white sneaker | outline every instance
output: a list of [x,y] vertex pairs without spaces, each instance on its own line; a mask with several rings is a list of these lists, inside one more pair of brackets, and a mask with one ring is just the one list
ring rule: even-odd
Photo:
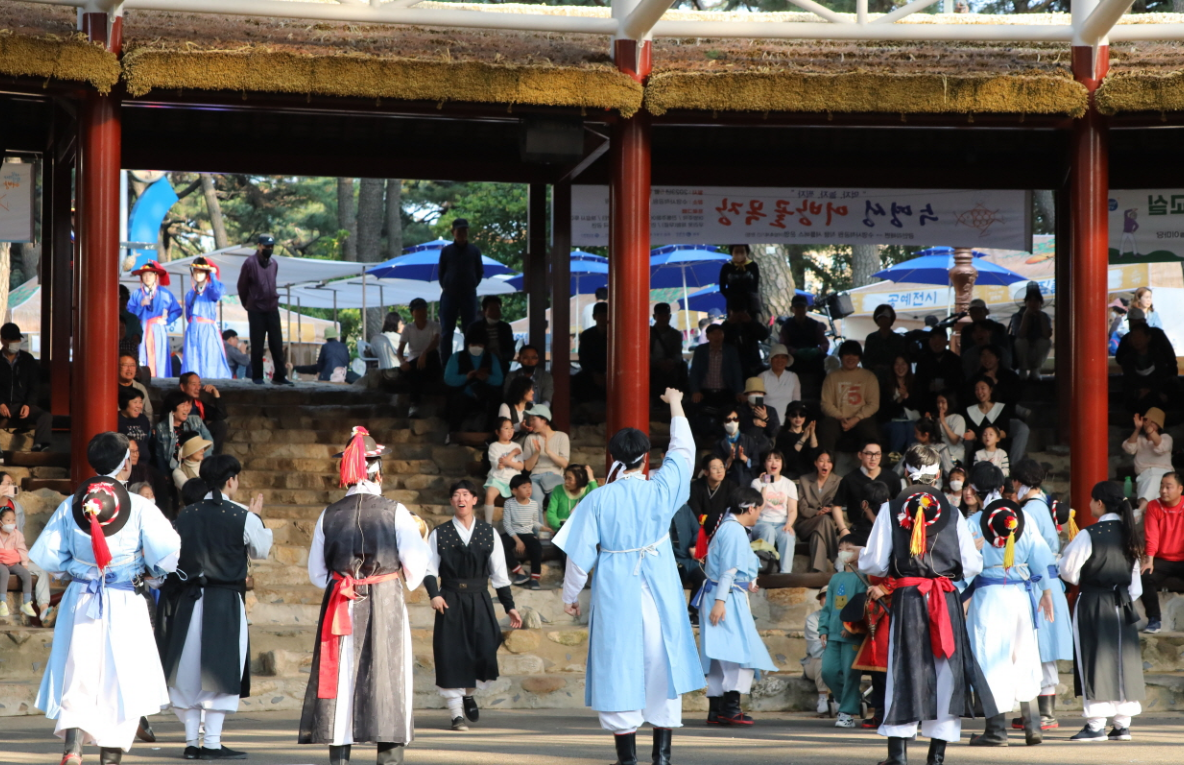
[[854,728],[858,726],[853,716],[845,713],[840,713],[834,727],[845,728]]
[[0,597],[0,617],[9,617],[10,613],[8,606],[4,599]]
[[828,714],[829,708],[829,702],[827,696],[823,696],[818,699],[816,711],[819,715],[824,715]]
[[23,614],[29,617],[34,618],[38,615],[37,614],[32,603],[33,602],[25,602],[20,609]]

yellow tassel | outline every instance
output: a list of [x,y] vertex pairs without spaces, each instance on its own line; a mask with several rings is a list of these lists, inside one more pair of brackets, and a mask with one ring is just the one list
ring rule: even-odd
[[1075,521],[1075,509],[1070,509],[1068,525],[1068,535],[1069,541],[1072,541],[1078,533],[1079,529]]
[[915,515],[910,544],[910,554],[913,556],[921,556],[925,551],[926,541],[924,507],[919,507]]
[[1003,565],[1005,569],[1009,569],[1014,566],[1015,550],[1015,536],[1013,530],[1009,535],[1005,544],[1003,560]]

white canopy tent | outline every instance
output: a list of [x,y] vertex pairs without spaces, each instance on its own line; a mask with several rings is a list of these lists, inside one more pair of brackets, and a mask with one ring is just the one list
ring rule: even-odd
[[[289,289],[292,303],[305,307],[328,308],[369,308],[409,304],[414,298],[422,298],[430,302],[439,302],[441,294],[439,283],[402,279],[380,279],[369,276],[357,276],[335,281],[297,284],[281,289],[281,300],[286,302]],[[512,294],[517,291],[502,278],[489,278],[482,281],[478,287],[478,296]]]
[[[360,276],[364,269],[374,264],[366,263],[324,260],[273,255],[272,259],[278,263],[277,284],[281,291],[289,285],[322,282],[352,276]],[[255,255],[255,248],[251,246],[237,246],[214,251],[204,255],[169,261],[161,264],[165,271],[174,276],[174,294],[183,293],[187,288],[185,283],[189,278],[189,267],[197,257],[204,257],[219,267],[219,277],[225,286],[227,295],[236,295],[239,274],[246,259]],[[121,281],[130,285],[138,284],[139,280],[128,273],[121,276]]]

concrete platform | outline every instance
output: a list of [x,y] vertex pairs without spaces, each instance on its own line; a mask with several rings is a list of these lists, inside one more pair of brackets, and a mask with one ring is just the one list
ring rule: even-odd
[[[611,739],[600,729],[595,715],[587,711],[482,711],[481,721],[465,734],[448,731],[445,712],[417,713],[417,738],[405,756],[408,764],[455,765],[602,765],[615,759]],[[687,727],[675,733],[673,753],[676,765],[831,765],[837,763],[872,765],[885,757],[885,742],[871,730],[835,729],[833,721],[802,714],[771,713],[758,715],[757,725],[748,729],[706,728],[698,714],[686,716]],[[962,741],[947,748],[947,761],[961,765],[984,765],[1011,762],[1057,765],[1112,765],[1116,763],[1178,763],[1184,739],[1184,714],[1162,713],[1134,718],[1133,741],[1075,745],[1066,740],[1080,729],[1080,718],[1064,715],[1062,728],[1049,732],[1045,745],[1024,747],[1021,735],[1014,731],[1010,748],[971,748],[965,745],[971,730],[981,731],[981,721],[965,721]],[[248,763],[259,765],[308,765],[327,762],[327,747],[296,745],[297,713],[244,713],[228,719],[224,733],[226,744],[249,753]],[[4,719],[0,765],[28,765],[60,761],[60,743],[52,737],[53,723],[39,717]],[[153,745],[137,744],[122,761],[128,765],[181,763],[183,728],[170,714],[153,718],[159,741]],[[359,765],[373,762],[373,747],[357,746],[351,760]],[[927,742],[923,739],[910,744],[910,761],[923,764]],[[639,736],[640,761],[649,763],[649,730]],[[97,749],[86,748],[86,763],[97,762]]]

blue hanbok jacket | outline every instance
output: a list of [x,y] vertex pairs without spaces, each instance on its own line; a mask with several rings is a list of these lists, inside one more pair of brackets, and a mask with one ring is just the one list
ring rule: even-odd
[[1065,592],[1066,588],[1064,582],[1060,580],[1055,561],[1061,551],[1061,541],[1048,504],[1048,498],[1042,495],[1024,503],[1024,508],[1038,533],[1046,542],[1054,558],[1054,563],[1047,571],[1031,573],[1053,580],[1052,595],[1055,621],[1050,625],[1041,611],[1039,618],[1039,628],[1038,632],[1041,662],[1049,662],[1059,660],[1073,660],[1072,623]]
[[[777,670],[757,630],[749,605],[747,593],[730,586],[726,599],[726,615],[718,625],[712,625],[708,616],[720,594],[719,586],[704,594],[700,607],[700,653],[703,670],[709,672],[712,659],[736,663],[747,669],[770,671]],[[705,571],[709,582],[728,584],[727,572],[735,568],[734,583],[745,587],[756,578],[759,571],[759,560],[753,550],[745,527],[729,514],[721,524],[710,543]]]
[[142,285],[131,293],[126,309],[141,321],[143,328],[143,336],[141,342],[139,364],[149,367],[152,377],[171,377],[171,360],[167,327],[181,315],[182,311],[180,304],[167,288],[157,286],[150,302],[146,306],[141,304],[146,294]]
[[188,322],[185,333],[181,373],[195,372],[202,378],[225,379],[232,378],[218,322],[218,304],[225,292],[224,285],[211,274],[204,290],[199,292],[192,287],[185,295],[185,314]]

